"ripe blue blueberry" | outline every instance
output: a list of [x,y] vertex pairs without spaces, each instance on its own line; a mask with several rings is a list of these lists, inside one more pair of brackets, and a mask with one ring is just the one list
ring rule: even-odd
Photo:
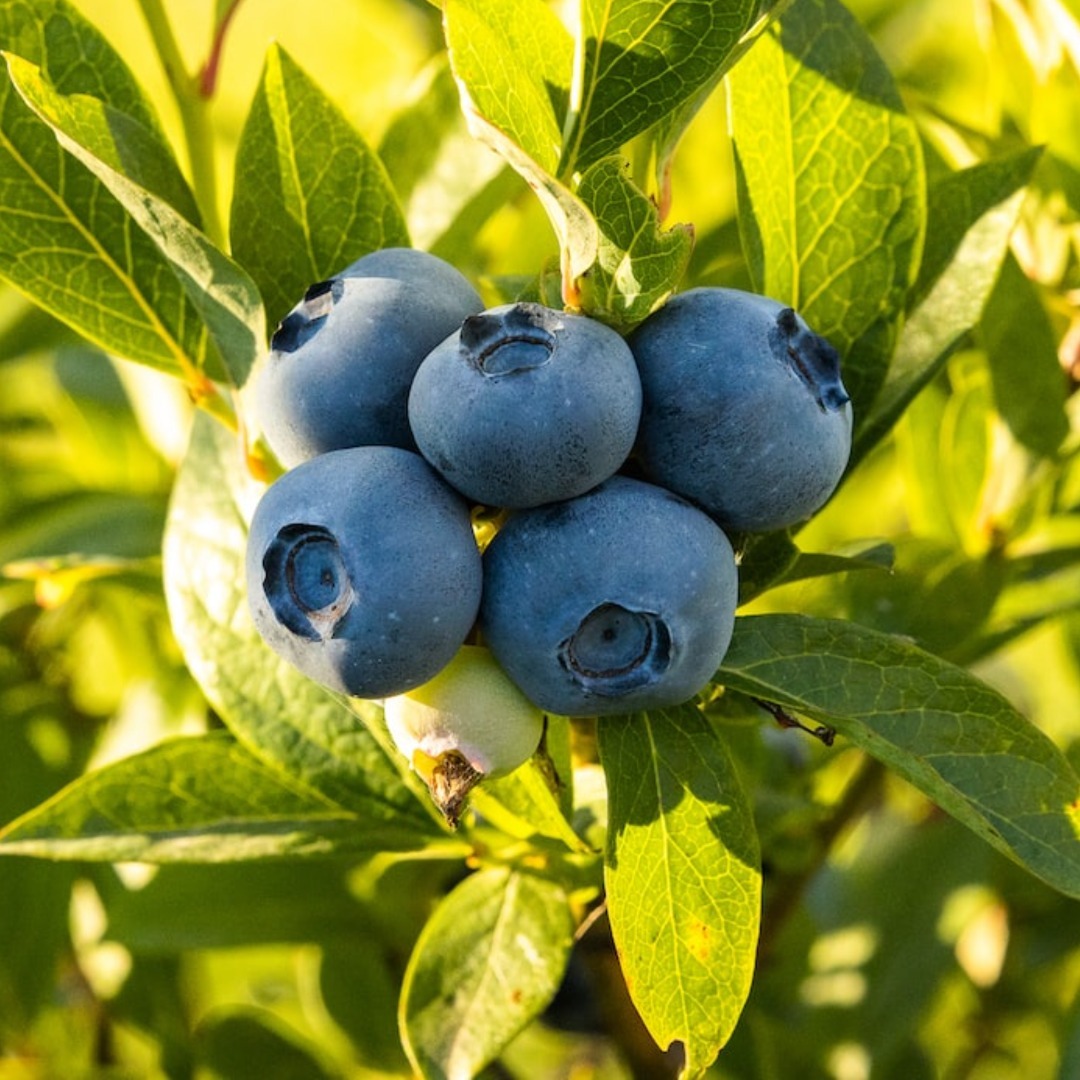
[[528,302],[501,306],[465,319],[460,329],[431,351],[417,371],[409,399],[409,420],[419,450],[450,483],[476,503],[509,508],[524,508],[578,496],[614,474],[632,450],[641,410],[641,387],[633,357],[621,335],[600,322]]
[[255,626],[272,648],[305,674],[329,688],[357,697],[380,698],[405,692],[431,679],[451,660],[473,626],[479,606],[482,577],[481,562],[466,505],[417,454],[395,447],[363,447],[327,452],[285,473],[265,491],[252,517],[246,559],[247,589]]
[[280,462],[289,468],[326,451],[361,445],[389,445],[415,450],[407,419],[408,390],[418,365],[432,348],[458,328],[465,317],[484,308],[481,299],[467,279],[446,262],[430,254],[407,248],[391,248],[370,253],[327,281],[314,284],[274,332],[270,351],[254,374],[252,407],[259,427]]
[[664,488],[618,475],[581,497],[513,514],[484,553],[484,585],[480,621],[483,638],[500,664],[534,704],[549,712],[571,716],[604,715],[667,707],[692,699],[713,677],[731,640],[737,597],[737,570],[731,545],[722,530],[706,515]]
[[697,288],[675,296],[637,328],[628,340],[638,364],[645,399],[637,449],[646,477],[694,501],[727,530],[764,531],[785,527],[806,519],[823,506],[840,481],[850,455],[852,420],[850,400],[841,380],[838,354],[826,340],[815,334],[793,310],[772,299],[733,289]]

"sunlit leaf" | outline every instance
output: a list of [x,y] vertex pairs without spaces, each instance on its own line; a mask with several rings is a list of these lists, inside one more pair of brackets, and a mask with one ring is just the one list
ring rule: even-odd
[[480,870],[464,880],[441,902],[426,925],[410,959],[401,996],[399,1022],[407,1053],[421,1077],[443,1080],[469,1080],[496,1057],[513,1037],[550,1002],[562,978],[572,941],[573,928],[565,894],[557,882],[529,873],[503,867]]
[[621,159],[614,157],[598,161],[581,179],[577,194],[596,219],[599,235],[596,261],[586,272],[579,286],[582,310],[626,333],[658,307],[676,287],[688,263],[693,242],[692,230],[684,225],[661,230],[655,205],[633,184]]
[[562,254],[564,284],[573,282],[593,264],[597,255],[598,236],[593,217],[557,172],[563,143],[563,123],[569,101],[574,55],[573,39],[544,0],[450,0],[444,6],[444,24],[451,65],[469,130],[502,157],[527,182],[541,202],[557,236]]
[[378,158],[333,103],[279,44],[268,50],[260,84],[240,137],[229,229],[234,255],[257,282],[266,306],[269,325],[274,326],[302,298],[309,285],[327,279],[373,249],[409,245],[409,237],[389,176]]
[[[95,175],[131,216],[132,227],[137,226],[156,247],[205,326],[235,385],[242,385],[265,340],[265,326],[261,298],[249,277],[176,209],[143,186],[143,171],[129,168],[108,132],[110,119],[91,96],[66,97],[57,93],[41,76],[39,69],[16,57],[7,58],[11,81],[30,107],[51,128],[61,146]],[[155,165],[153,180],[163,171],[163,166]],[[146,144],[136,148],[145,151]]]
[[199,213],[194,198],[174,156],[158,132],[134,117],[92,94],[58,90],[55,83],[34,63],[12,53],[7,56],[8,70],[25,101],[51,126],[67,134],[74,143],[86,149],[93,157],[168,203],[184,217],[198,225]]
[[753,19],[759,5],[755,0],[640,0],[634,3],[612,3],[608,0],[580,0],[579,11],[580,25],[570,132],[563,155],[562,172],[582,171],[613,153],[633,137],[647,130],[715,80]]
[[0,48],[40,67],[59,94],[91,95],[110,107],[110,113],[124,115],[164,142],[158,117],[125,61],[112,47],[105,36],[67,0],[6,0],[0,7]]
[[575,852],[589,852],[589,848],[575,833],[563,813],[553,786],[553,779],[535,759],[531,760],[507,776],[487,781],[471,794],[471,804],[485,820],[504,831],[524,838],[539,835],[559,841]]
[[888,71],[866,33],[838,0],[803,0],[789,8],[779,22],[769,27],[729,74],[731,120],[738,167],[741,232],[756,290],[796,308],[816,331],[830,340],[844,356],[844,379],[853,400],[856,419],[869,405],[885,376],[917,266],[925,221],[924,185],[919,136]]
[[703,105],[729,71],[740,59],[772,21],[780,17],[794,0],[762,0],[757,5],[757,13],[754,21],[736,45],[714,69],[706,83],[693,95],[657,122],[648,134],[654,148],[654,185],[659,194],[661,207],[666,207],[671,167],[680,140]]
[[61,148],[49,128],[34,115],[12,87],[5,71],[0,82],[0,178],[6,194],[0,206],[0,274],[36,303],[108,351],[196,381],[199,372],[220,380],[227,377],[224,361],[213,348],[195,306],[156,244],[143,232],[100,180]]
[[691,707],[602,719],[599,730],[601,759],[609,787],[609,816],[605,874],[609,920],[629,993],[651,1035],[662,1049],[678,1039],[686,1054],[685,1076],[699,1076],[731,1036],[749,992],[755,964],[760,915],[761,867],[753,815],[726,747],[698,709]]
[[561,154],[563,120],[568,106],[574,42],[550,6],[541,0],[449,0],[444,6],[444,25],[453,73],[458,83],[466,114],[480,117],[529,156],[537,168],[554,177]]

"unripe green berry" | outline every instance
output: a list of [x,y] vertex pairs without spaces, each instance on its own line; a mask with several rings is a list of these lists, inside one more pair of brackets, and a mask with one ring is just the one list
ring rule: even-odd
[[455,825],[469,791],[482,779],[504,775],[524,764],[536,751],[543,733],[543,713],[529,701],[503,671],[487,648],[465,644],[439,674],[418,688],[385,700],[385,717],[391,739],[425,781],[446,819]]

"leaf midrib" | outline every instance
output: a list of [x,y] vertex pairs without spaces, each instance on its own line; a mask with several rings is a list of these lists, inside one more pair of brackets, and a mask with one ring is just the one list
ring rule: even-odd
[[[59,210],[62,216],[122,284],[153,330],[157,334],[182,370],[197,369],[198,364],[190,358],[159,318],[132,278],[100,243],[95,235],[72,213],[70,208],[60,195],[33,169],[4,131],[0,128],[0,145],[7,151],[23,172],[46,196]],[[98,341],[96,343],[107,349],[109,344]]]

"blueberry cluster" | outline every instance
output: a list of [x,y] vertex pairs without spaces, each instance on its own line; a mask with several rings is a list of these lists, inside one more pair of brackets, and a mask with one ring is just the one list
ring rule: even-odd
[[[266,490],[252,521],[247,562],[248,591],[257,628],[277,652],[317,681],[351,696],[385,698],[410,692],[441,673],[475,630],[517,688],[540,710],[570,716],[613,714],[675,705],[693,697],[714,675],[730,642],[737,599],[737,563],[727,533],[778,529],[806,519],[829,498],[846,466],[851,440],[851,410],[834,349],[789,308],[763,297],[731,289],[699,288],[675,296],[626,338],[599,321],[528,302],[486,309],[472,285],[448,263],[412,249],[387,249],[367,256],[309,291],[279,326],[250,386],[256,423],[287,471]],[[476,507],[502,511],[498,530],[482,555],[472,526]]]

